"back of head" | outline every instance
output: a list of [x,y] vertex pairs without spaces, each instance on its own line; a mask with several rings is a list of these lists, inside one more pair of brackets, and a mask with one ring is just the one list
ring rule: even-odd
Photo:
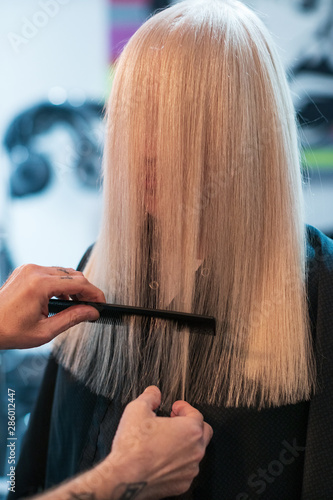
[[[88,277],[106,292],[109,302],[165,308],[214,315],[218,321],[216,338],[195,335],[188,331],[174,332],[170,325],[158,320],[142,333],[142,323],[133,320],[127,326],[113,327],[81,326],[64,339],[57,354],[61,362],[96,391],[109,396],[121,391],[125,399],[153,382],[161,387],[167,405],[180,396],[195,401],[232,405],[276,405],[308,398],[313,382],[313,366],[310,346],[305,291],[304,227],[302,218],[301,183],[294,112],[283,70],[269,35],[260,20],[240,2],[232,0],[196,0],[182,2],[151,17],[129,41],[118,62],[108,108],[104,179],[105,199],[102,231],[87,268]],[[101,360],[102,369],[94,370],[95,355]]]

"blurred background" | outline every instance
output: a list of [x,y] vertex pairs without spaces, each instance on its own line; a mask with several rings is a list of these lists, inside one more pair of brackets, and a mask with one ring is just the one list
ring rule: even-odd
[[[112,65],[128,39],[149,15],[173,2],[146,0],[12,0],[8,2],[0,0],[1,58],[2,62],[0,132],[0,283],[4,282],[14,268],[26,262],[76,267],[86,248],[95,240],[98,233],[101,208],[101,190],[100,173],[104,138],[103,107],[110,90]],[[248,4],[258,13],[273,34],[286,69],[299,121],[303,164],[308,167],[304,185],[307,222],[316,226],[330,236],[333,236],[333,0],[247,0]],[[49,353],[49,345],[37,349],[0,352],[0,499],[5,498],[9,468],[7,457],[7,389],[15,389],[17,456]]]

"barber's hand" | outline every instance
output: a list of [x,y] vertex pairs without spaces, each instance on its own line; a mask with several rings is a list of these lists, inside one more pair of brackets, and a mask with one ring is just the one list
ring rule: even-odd
[[82,498],[101,500],[117,500],[134,498],[138,500],[156,500],[169,496],[181,494],[188,490],[193,479],[199,473],[199,463],[203,457],[207,446],[213,434],[212,428],[203,421],[203,416],[185,401],[178,401],[173,405],[171,417],[157,417],[153,410],[157,409],[161,401],[161,394],[157,387],[151,385],[140,396],[126,407],[118,427],[112,446],[111,453],[101,462],[92,469],[82,474],[52,490],[41,495],[40,500],[62,500],[66,498]]
[[175,402],[172,409],[171,418],[157,417],[153,410],[157,409],[161,401],[161,394],[157,387],[151,386],[140,396],[126,407],[117,430],[112,446],[111,454],[102,464],[107,468],[107,460],[114,467],[118,480],[123,476],[123,484],[118,487],[119,491],[115,492],[115,499],[125,494],[128,483],[148,483],[142,486],[142,492],[135,498],[142,499],[158,499],[169,496],[181,494],[188,490],[192,481],[199,471],[199,463],[203,457],[207,446],[213,434],[212,428],[204,422],[202,414],[184,401]]
[[81,305],[72,307],[53,316],[48,319],[48,301],[53,296],[68,298],[72,296],[78,300],[105,302],[104,293],[88,282],[82,273],[69,268],[53,267],[45,267],[29,264],[20,267],[14,271],[0,290],[0,349],[21,348],[35,347],[48,342],[64,330],[82,321],[89,321],[96,320],[100,315],[94,307]]

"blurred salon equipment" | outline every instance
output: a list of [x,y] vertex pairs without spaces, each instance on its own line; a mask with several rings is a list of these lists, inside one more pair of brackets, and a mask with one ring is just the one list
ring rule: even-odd
[[91,120],[101,116],[102,108],[99,104],[90,103],[75,107],[68,104],[56,105],[49,103],[41,103],[25,111],[15,118],[9,126],[4,139],[4,144],[11,160],[10,187],[10,196],[15,197],[22,197],[37,193],[45,189],[52,178],[52,166],[49,159],[45,154],[38,152],[35,146],[35,140],[38,135],[45,134],[54,126],[63,125],[71,135],[75,144],[77,155],[73,166],[78,178],[83,185],[95,189],[99,187],[100,179],[102,144],[97,144],[91,136]]

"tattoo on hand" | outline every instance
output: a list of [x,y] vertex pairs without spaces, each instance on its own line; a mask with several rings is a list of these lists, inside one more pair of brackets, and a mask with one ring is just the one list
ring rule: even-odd
[[64,272],[65,274],[69,274],[69,273],[66,269],[60,268],[56,269],[61,272]]
[[70,276],[61,276],[60,279],[67,279],[71,280],[74,278]]

